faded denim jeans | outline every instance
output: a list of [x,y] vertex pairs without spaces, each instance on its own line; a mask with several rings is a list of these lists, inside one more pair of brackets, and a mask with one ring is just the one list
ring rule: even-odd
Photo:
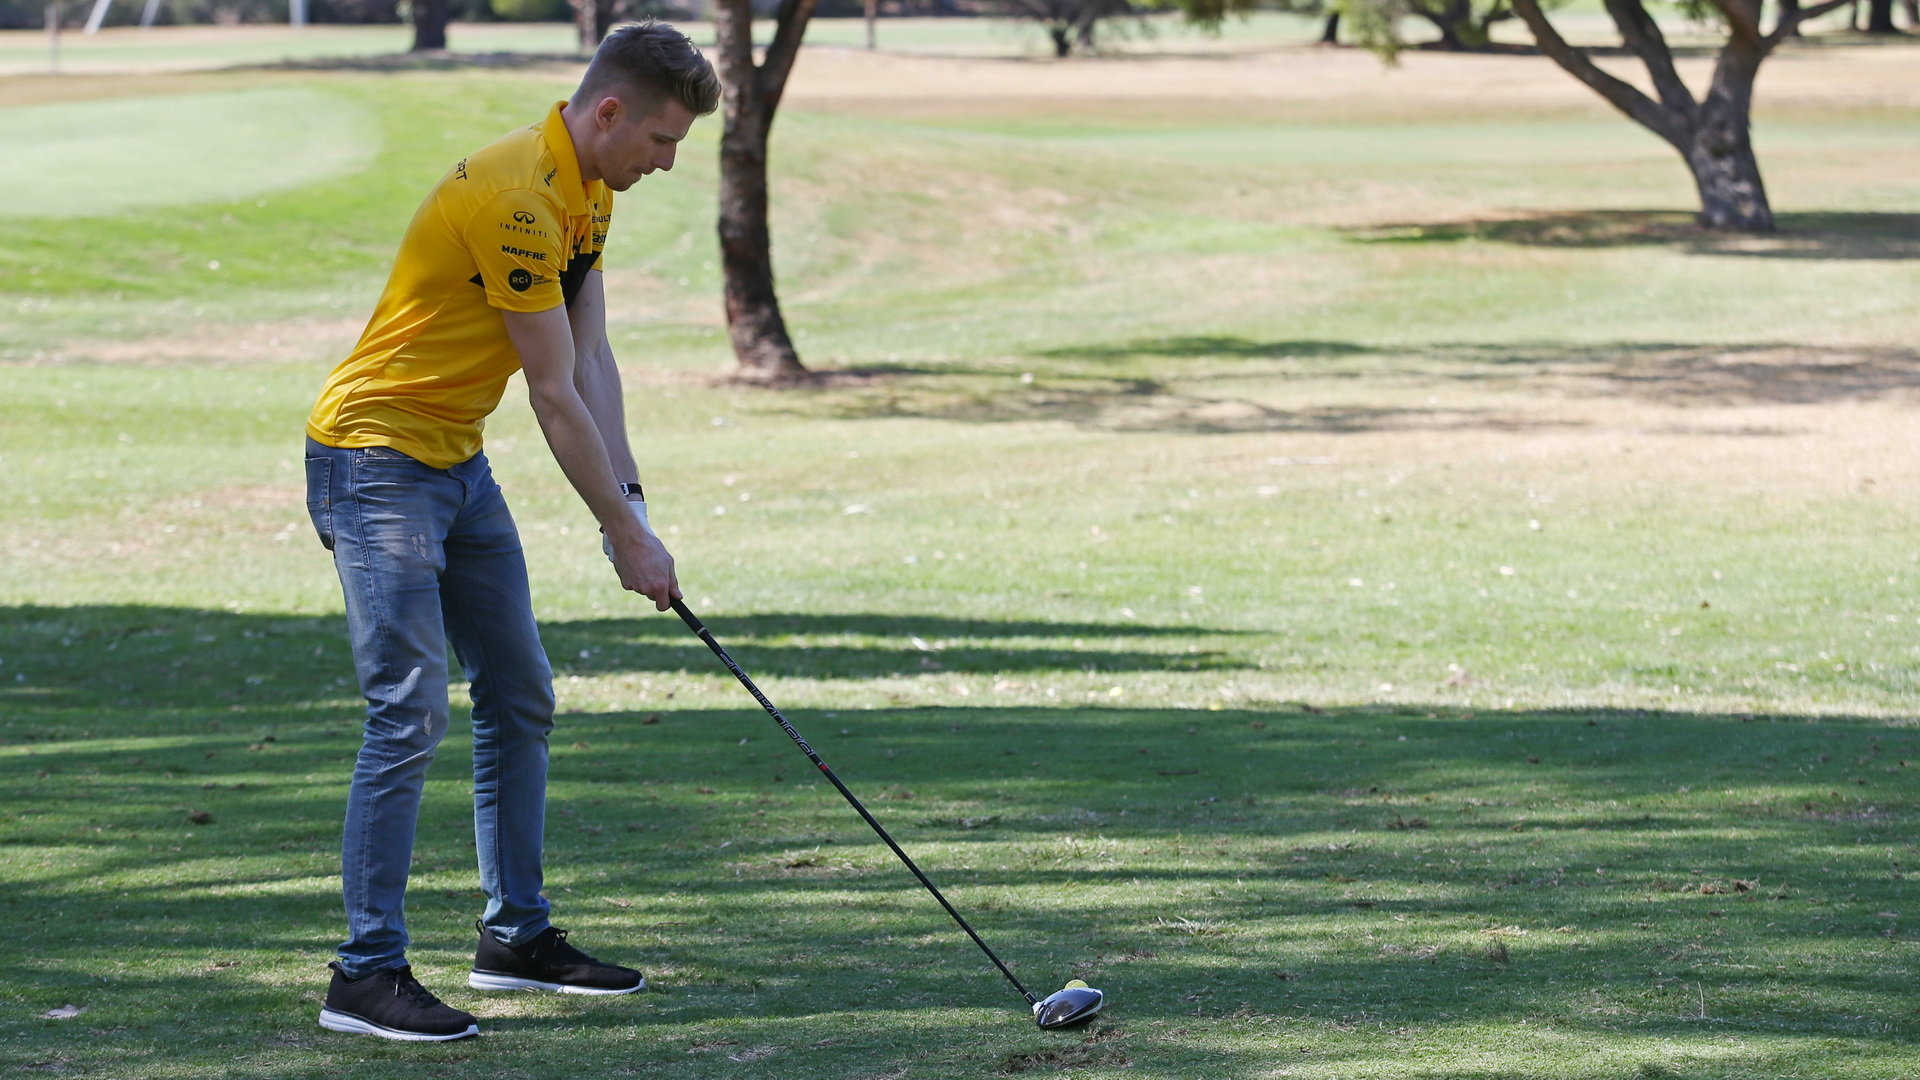
[[352,778],[342,849],[342,876],[349,935],[338,953],[349,978],[405,965],[404,901],[425,775],[449,724],[448,642],[471,685],[475,832],[480,881],[488,898],[483,923],[509,944],[527,940],[548,926],[548,903],[541,893],[548,741],[554,706],[550,668],[533,619],[525,561],[515,526],[483,453],[443,471],[388,448],[336,449],[308,439],[305,450],[308,510],[323,544],[332,551],[343,590],[356,671],[367,706],[364,740]]

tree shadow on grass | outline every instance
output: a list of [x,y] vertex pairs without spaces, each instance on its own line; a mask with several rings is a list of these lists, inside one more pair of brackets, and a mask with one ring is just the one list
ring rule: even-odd
[[[1365,403],[1283,407],[1239,393],[1236,383],[1365,381],[1420,390],[1523,381],[1561,397],[1629,398],[1670,406],[1808,405],[1906,398],[1920,391],[1920,349],[1765,342],[1710,344],[1659,341],[1588,344],[1545,342],[1388,345],[1204,335],[1141,338],[1072,346],[1040,354],[1068,365],[1027,379],[1006,368],[871,367],[823,392],[770,404],[772,410],[845,419],[929,418],[964,423],[1058,422],[1095,430],[1217,435],[1289,432],[1334,435],[1384,431],[1531,431],[1577,427],[1584,421],[1513,408],[1433,404],[1400,406]],[[1743,436],[1791,434],[1786,428],[1689,426],[1684,432]],[[1130,367],[1157,373],[1152,376],[1125,374]]]
[[[1206,435],[1298,433],[1335,435],[1376,431],[1533,430],[1570,427],[1566,420],[1525,416],[1508,409],[1436,406],[1343,405],[1280,407],[1234,394],[1206,392],[1206,385],[1242,375],[1183,378],[1179,387],[1169,379],[1059,371],[1010,385],[1010,373],[918,368],[895,369],[863,368],[857,382],[798,404],[789,400],[769,406],[770,411],[853,420],[915,418],[970,423],[1059,422],[1101,431]],[[1088,347],[1073,354],[1087,360],[1110,361],[1160,354],[1206,359],[1222,356],[1252,361],[1291,362],[1299,357],[1288,349],[1297,343],[1263,343],[1245,339],[1213,337],[1196,339],[1164,339]],[[1372,350],[1354,345],[1343,352],[1330,349],[1318,355],[1361,354]]]
[[[357,699],[343,618],[118,605],[0,607],[0,656],[9,682],[0,682],[0,738],[36,714],[101,715],[130,709],[228,712],[256,726],[270,718],[303,719]],[[834,679],[877,679],[943,672],[991,674],[1237,670],[1248,662],[1220,644],[1248,635],[1246,631],[1124,623],[968,620],[944,616],[760,613],[717,617],[712,629],[755,675]],[[562,620],[541,624],[542,638],[558,675],[718,670],[709,650],[675,618]]]
[[[844,710],[794,721],[1025,982],[1043,994],[1078,976],[1113,995],[1100,1031],[1187,1031],[1126,1046],[1137,1069],[1157,1075],[1264,1076],[1272,1060],[1218,1052],[1249,1039],[1372,1067],[1411,1029],[1440,1042],[1498,1030],[1674,1056],[1697,1038],[1754,1076],[1792,1040],[1844,1040],[1859,1054],[1889,1053],[1920,1035],[1911,1004],[1904,904],[1920,799],[1907,774],[1920,756],[1920,727],[1875,718],[1564,709],[1476,712],[1440,706],[1194,709],[979,707]],[[991,1010],[955,1027],[955,1076],[1041,1052],[959,1038],[968,1022],[1027,1023],[1017,998],[767,718],[744,700],[740,708],[568,715],[555,739],[549,885],[565,925],[585,925],[667,979],[658,1016],[601,1010],[509,1021],[501,1030],[649,1031],[679,1037],[721,1022],[740,1048],[846,1038],[863,1024],[941,1028],[953,1007]],[[137,694],[94,702],[87,732],[34,716],[35,741],[23,743],[14,699],[6,725],[0,777],[6,826],[0,911],[35,944],[10,991],[50,1007],[85,993],[105,1023],[192,994],[225,1019],[170,1033],[140,1027],[108,1042],[196,1046],[286,1005],[284,989],[250,985],[295,952],[321,960],[339,917],[324,871],[354,739],[289,703],[278,741],[257,751],[224,742],[234,714],[217,702],[155,711]],[[463,755],[450,749],[431,782],[411,912],[424,937],[459,936],[473,909]],[[175,646],[237,669],[251,644],[307,645],[297,620],[174,611]],[[16,626],[75,636],[44,610],[0,624],[9,657],[25,654]],[[50,1025],[22,1035],[35,1048],[65,1038]],[[1724,1040],[1744,1037],[1762,1049],[1729,1058]],[[1519,1060],[1511,1076],[1550,1075],[1552,1066]]]
[[1920,213],[1846,212],[1790,212],[1777,214],[1778,232],[1761,236],[1701,229],[1689,212],[1650,210],[1621,210],[1531,214],[1460,222],[1401,223],[1358,227],[1342,230],[1351,241],[1366,244],[1441,244],[1474,241],[1541,247],[1580,248],[1666,247],[1692,254],[1735,257],[1814,260],[1910,260],[1920,258]]

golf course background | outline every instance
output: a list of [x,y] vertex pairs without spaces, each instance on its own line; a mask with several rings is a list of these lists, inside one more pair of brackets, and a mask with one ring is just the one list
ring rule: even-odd
[[1903,1078],[1918,1074],[1920,560],[1914,406],[1920,363],[1920,47],[1820,38],[1768,61],[1754,133],[1783,232],[1766,238],[1702,235],[1680,161],[1539,57],[1408,54],[1391,70],[1355,51],[1310,49],[1311,22],[1270,17],[1210,39],[1165,35],[1091,61],[1032,63],[1015,33],[901,24],[899,49],[806,49],[774,132],[775,256],[788,318],[820,385],[775,393],[730,385],[713,236],[717,120],[698,125],[676,168],[621,197],[609,250],[610,317],[649,497],[694,609],[1036,993],[1081,977],[1109,994],[1089,1029],[1050,1033],[680,623],[619,592],[516,387],[486,435],[523,532],[563,711],[554,741],[548,894],[583,945],[646,970],[653,992],[613,1002],[466,992],[476,891],[461,721],[431,777],[408,911],[422,980],[483,1020],[482,1040],[423,1048],[330,1034],[314,1023],[338,926],[337,827],[360,720],[334,577],[302,510],[299,425],[323,375],[359,331],[418,198],[452,161],[564,97],[580,69],[564,62],[208,68],[243,61],[211,30],[98,73],[0,78],[0,917],[15,929],[0,993],[0,1070],[97,1077],[746,1077]]

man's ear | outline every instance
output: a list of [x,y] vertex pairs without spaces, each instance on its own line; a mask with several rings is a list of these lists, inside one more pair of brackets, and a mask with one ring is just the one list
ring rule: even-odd
[[609,130],[619,123],[624,107],[619,97],[610,94],[599,99],[594,108],[594,115],[597,125],[603,130]]

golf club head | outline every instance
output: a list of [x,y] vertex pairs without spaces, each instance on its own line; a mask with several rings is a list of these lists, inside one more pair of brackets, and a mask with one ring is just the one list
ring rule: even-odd
[[1034,1012],[1038,1026],[1043,1029],[1054,1029],[1074,1025],[1089,1020],[1102,1009],[1104,998],[1103,991],[1089,987],[1084,981],[1072,980],[1061,990],[1034,1005]]

